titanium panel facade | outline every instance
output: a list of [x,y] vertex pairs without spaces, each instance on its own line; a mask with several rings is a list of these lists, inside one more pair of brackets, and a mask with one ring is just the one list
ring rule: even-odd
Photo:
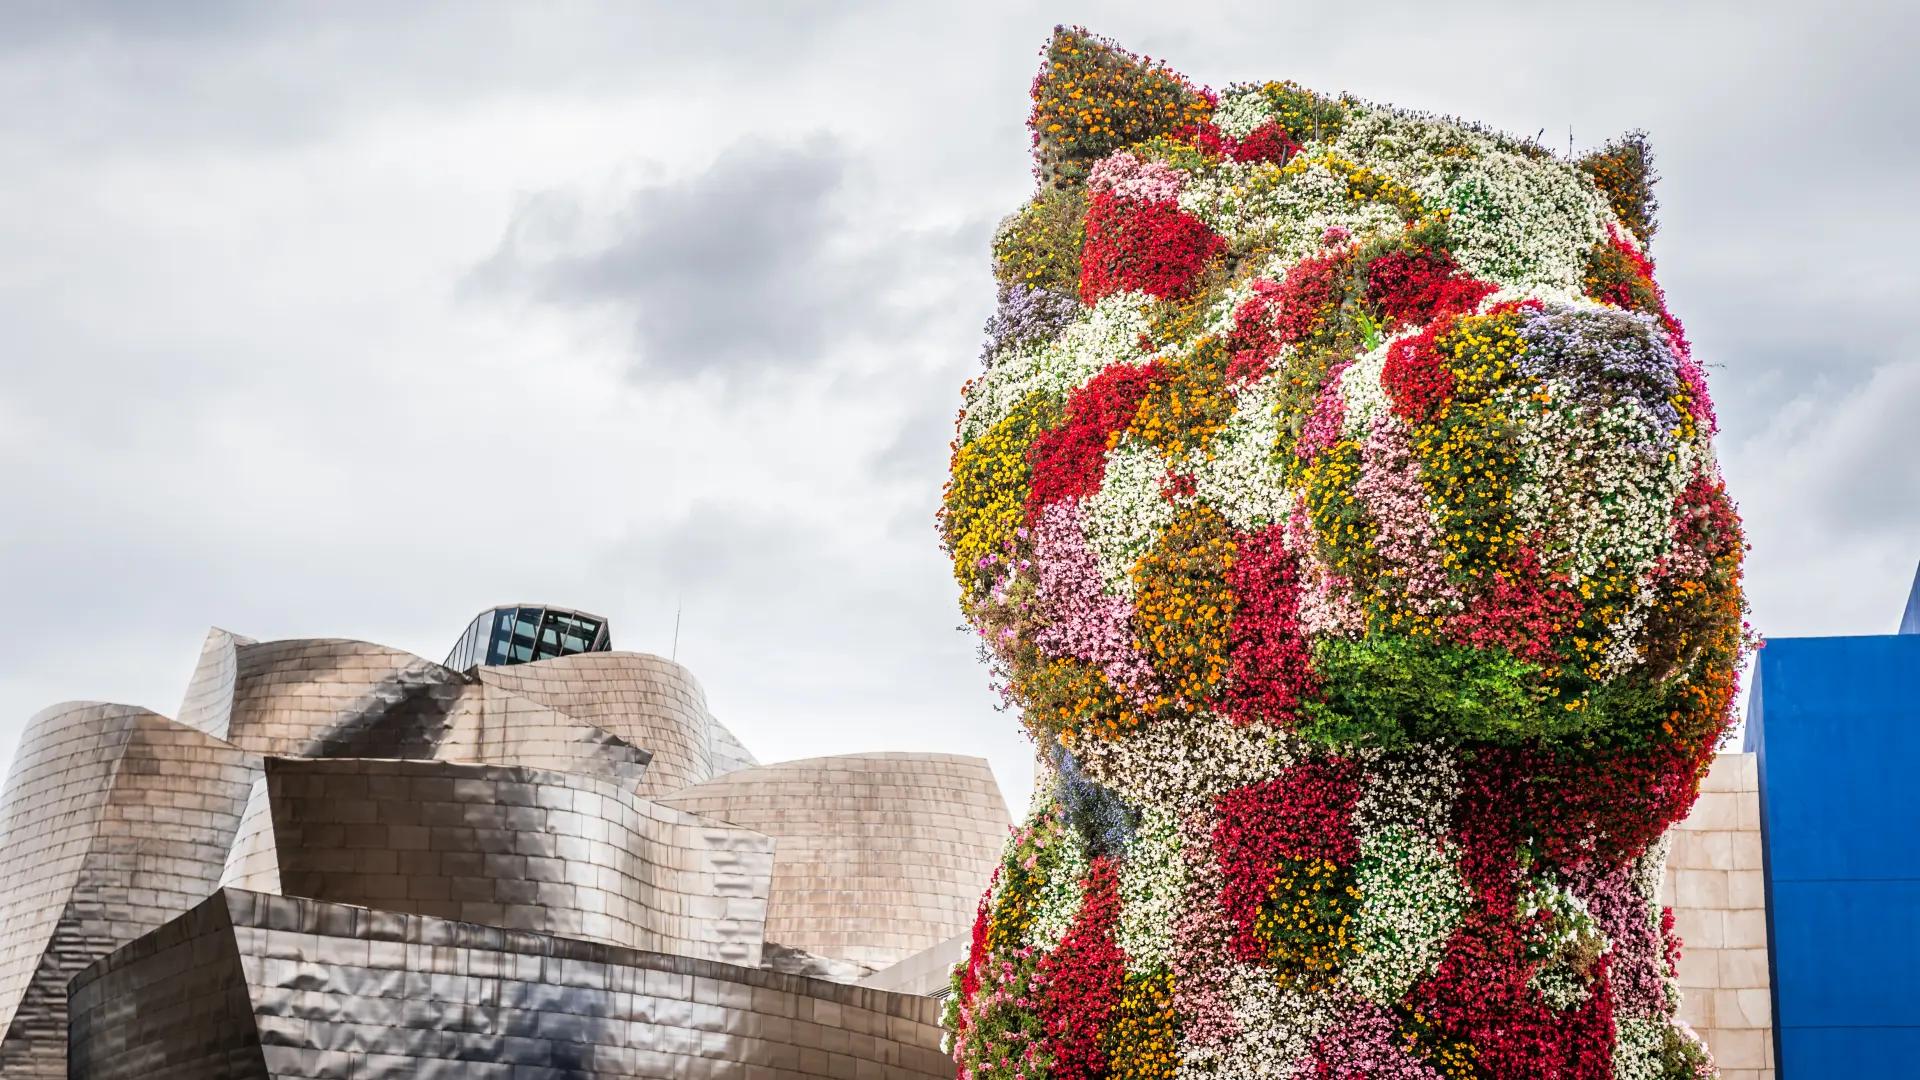
[[404,652],[362,642],[334,639],[297,639],[260,643],[216,630],[210,633],[181,711],[193,726],[260,755],[344,758],[438,759],[536,767],[597,775],[636,788],[644,778],[652,755],[602,728]]
[[976,758],[938,754],[885,753],[805,759],[745,769],[668,796],[668,805],[765,832],[777,841],[767,939],[825,957],[880,969],[969,929],[1012,822],[986,761]]
[[10,1080],[66,1077],[67,981],[81,968],[193,906],[214,887],[259,762],[226,744],[140,708],[75,702],[45,710],[30,721],[0,804],[0,990],[0,1073]]
[[256,645],[255,641],[216,627],[209,630],[200,656],[175,721],[223,740],[227,740],[238,674],[238,652],[241,647]]
[[940,1051],[939,1007],[932,999],[827,983],[730,965],[422,917],[225,890],[165,927],[89,968],[73,982],[73,1061],[87,1080],[158,1080],[455,1077],[465,1080],[577,1080],[648,1077],[790,1080],[947,1080],[953,1065]]
[[1748,715],[1748,740],[1758,760],[1761,821],[1769,914],[1776,1060],[1782,1080],[1813,1080],[1820,1077],[1911,1075],[1920,1056],[1920,804],[1913,792],[1914,767],[1920,760],[1920,634],[1770,640],[1760,652]]
[[430,758],[449,733],[454,711],[468,683],[460,675],[409,653],[368,643],[341,639],[293,639],[238,646],[235,682],[226,740],[261,756]]
[[258,813],[241,830],[248,852],[225,880],[238,887],[392,911],[427,915],[750,965],[760,961],[774,843],[763,834],[662,806],[594,778],[546,771],[436,762],[267,759],[264,782],[272,840],[261,839]]
[[623,652],[595,652],[509,666],[477,668],[475,674],[481,683],[557,710],[651,752],[653,758],[638,793],[654,797],[712,778],[715,774],[711,744],[714,719],[707,708],[703,692],[687,668],[653,655]]

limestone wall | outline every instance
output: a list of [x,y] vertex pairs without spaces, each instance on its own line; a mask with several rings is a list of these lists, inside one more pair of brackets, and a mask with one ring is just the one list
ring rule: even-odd
[[1751,753],[1721,753],[1704,781],[1699,799],[1688,818],[1674,828],[1661,902],[1672,906],[1684,950],[1677,970],[1683,994],[1680,1016],[1705,1038],[1720,1067],[1723,1080],[1774,1080],[1765,900],[1756,761]]

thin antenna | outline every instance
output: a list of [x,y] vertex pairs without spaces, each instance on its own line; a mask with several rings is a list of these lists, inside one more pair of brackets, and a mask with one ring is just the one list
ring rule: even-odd
[[1572,124],[1569,127],[1569,147],[1568,154],[1569,160],[1574,156],[1574,134]]
[[676,600],[676,614],[672,648],[670,660],[677,662],[677,647],[681,621],[681,616],[683,605],[683,598]]

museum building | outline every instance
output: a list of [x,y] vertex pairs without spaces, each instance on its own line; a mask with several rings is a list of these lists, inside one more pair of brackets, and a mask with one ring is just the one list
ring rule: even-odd
[[948,1078],[938,1001],[1009,827],[1009,813],[985,760],[944,754],[874,753],[762,764],[710,713],[692,673],[665,658],[613,650],[605,618],[543,605],[508,605],[479,615],[443,664],[357,640],[256,641],[213,629],[175,718],[128,706],[85,702],[52,706],[29,722],[0,804],[0,1077],[101,1080],[435,1077],[530,1080],[597,1077]]

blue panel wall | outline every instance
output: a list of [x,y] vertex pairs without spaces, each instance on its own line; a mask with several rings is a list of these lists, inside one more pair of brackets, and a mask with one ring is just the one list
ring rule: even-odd
[[1749,748],[1757,753],[1769,911],[1776,1056],[1781,1080],[1850,1076],[1920,1077],[1920,635],[1771,639],[1759,655],[1748,719]]

